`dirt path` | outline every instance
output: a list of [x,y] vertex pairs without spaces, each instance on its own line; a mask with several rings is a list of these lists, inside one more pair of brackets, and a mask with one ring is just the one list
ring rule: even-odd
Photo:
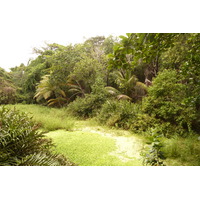
[[117,130],[105,128],[101,126],[97,126],[93,125],[92,126],[86,122],[82,121],[78,122],[76,122],[75,130],[83,131],[85,132],[96,133],[102,135],[102,136],[111,138],[115,140],[116,144],[116,150],[110,153],[110,154],[118,157],[121,161],[126,162],[130,161],[134,159],[141,160],[141,158],[140,154],[142,149],[144,145],[141,138],[135,136],[128,131],[122,130]]

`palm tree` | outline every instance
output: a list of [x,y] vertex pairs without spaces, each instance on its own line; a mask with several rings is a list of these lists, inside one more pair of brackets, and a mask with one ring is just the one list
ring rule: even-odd
[[75,79],[75,77],[72,78],[71,77],[68,81],[67,85],[69,86],[69,90],[68,91],[73,94],[70,96],[70,100],[71,99],[76,96],[86,97],[85,96],[85,91],[83,87],[79,81]]
[[44,99],[47,101],[47,105],[49,106],[52,105],[56,105],[60,107],[64,104],[68,102],[68,99],[64,90],[60,89],[62,88],[52,80],[50,79],[50,75],[46,75],[44,76],[43,76],[41,81],[40,82],[37,87],[36,93],[34,97],[38,102],[43,99]]
[[124,94],[121,94],[120,91],[113,87],[109,86],[105,87],[106,91],[110,94],[115,97],[119,100],[128,100],[132,101],[132,98]]
[[54,85],[52,85],[49,79],[50,75],[46,75],[44,76],[43,76],[41,81],[40,82],[37,87],[36,93],[34,97],[38,102],[42,99],[44,98],[46,100],[52,96],[54,91]]
[[136,76],[132,74],[130,70],[121,70],[119,71],[118,71],[116,75],[117,75],[116,83],[120,86],[119,87],[123,93],[129,96],[132,96],[134,86],[136,85],[137,81],[137,80]]
[[124,99],[133,101],[134,100],[136,101],[140,99],[147,94],[147,86],[143,83],[138,81],[138,80],[134,74],[132,74],[131,70],[121,70],[116,72],[116,83],[117,83],[119,87],[119,91],[115,88],[108,86],[110,87],[106,87],[106,90],[111,94],[114,96],[116,96],[118,100]]

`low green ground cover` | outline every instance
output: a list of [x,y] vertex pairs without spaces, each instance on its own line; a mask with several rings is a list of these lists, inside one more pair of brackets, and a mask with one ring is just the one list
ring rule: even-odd
[[140,161],[136,159],[126,162],[121,161],[117,156],[111,154],[116,150],[116,147],[115,140],[111,138],[105,137],[98,134],[80,131],[69,132],[67,131],[62,130],[58,130],[56,131],[51,132],[47,133],[48,137],[52,138],[54,142],[56,145],[56,152],[67,156],[70,160],[71,161],[79,165],[84,166],[140,166],[141,162]]
[[181,166],[200,166],[200,140],[197,138],[200,138],[196,135],[191,135],[193,136],[189,136],[186,138],[176,137],[169,139],[163,139],[163,147],[162,149],[167,158],[166,161],[167,165],[174,166],[178,165]]

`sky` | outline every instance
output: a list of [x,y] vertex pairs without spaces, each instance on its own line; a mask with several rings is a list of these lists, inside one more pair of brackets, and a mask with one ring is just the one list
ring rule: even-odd
[[[50,43],[57,43],[65,45],[72,43],[80,43],[84,41],[84,38],[87,38],[99,35],[109,36],[111,34],[116,36],[126,34],[120,26],[115,26],[117,22],[110,20],[114,17],[109,15],[109,11],[105,8],[103,3],[93,3],[96,1],[76,1],[78,0],[69,1],[55,0],[57,1],[45,0],[18,0],[16,1],[6,0],[0,2],[0,56],[0,66],[7,70],[12,67],[18,66],[22,63],[27,64],[29,58],[34,57],[33,50],[34,47],[41,48],[39,47],[45,46],[45,42]],[[107,23],[103,22],[107,21]]]
[[[189,27],[193,25],[189,17],[200,19],[196,16],[199,12],[198,7],[191,3],[196,1],[194,0],[190,0],[191,4],[188,5],[184,0],[181,1],[169,0],[159,9],[154,5],[160,5],[159,0],[150,0],[152,1],[142,0],[138,1],[132,0],[69,0],[0,0],[0,66],[7,70],[12,67],[19,66],[22,62],[26,65],[29,59],[37,56],[33,54],[33,48],[39,48],[45,46],[45,42],[50,43],[56,43],[64,45],[84,42],[84,38],[93,37],[99,35],[107,36],[112,35],[116,36],[123,35],[127,32],[174,32],[168,28],[175,27],[175,32],[184,32],[185,32],[184,28]],[[183,21],[180,21],[180,16],[177,10],[177,6],[182,16]],[[176,29],[183,26],[183,29]],[[191,7],[192,11],[188,12]]]

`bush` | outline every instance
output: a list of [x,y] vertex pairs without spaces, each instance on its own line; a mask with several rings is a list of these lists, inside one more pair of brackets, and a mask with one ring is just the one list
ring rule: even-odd
[[139,104],[135,104],[125,100],[118,101],[116,100],[108,100],[102,107],[100,114],[98,115],[98,119],[100,122],[110,126],[120,127],[125,129],[129,129],[133,120],[136,118],[139,112],[140,108]]
[[154,129],[150,129],[149,132],[149,138],[148,136],[149,141],[146,143],[149,144],[146,148],[141,154],[143,157],[143,163],[144,165],[157,166],[165,166],[164,162],[163,161],[165,158],[164,154],[161,150],[161,149],[163,146],[161,139],[162,135],[157,134],[157,133]]
[[[157,77],[153,81],[153,85],[149,88],[148,93],[148,97],[144,98],[143,103],[143,111],[151,116],[153,116],[166,126],[162,129],[164,132],[164,128],[167,132],[169,129],[170,128],[178,134],[183,135],[187,132],[192,132],[192,127],[191,129],[192,122],[195,118],[195,108],[188,105],[186,95],[186,89],[187,85],[182,83],[181,82],[177,73],[175,70],[164,70],[163,72],[159,73]],[[173,135],[175,132],[171,132]]]
[[53,151],[52,147],[54,146],[50,139],[47,139],[44,134],[44,133],[37,131],[38,125],[33,122],[31,118],[28,117],[25,113],[21,113],[15,109],[13,110],[3,107],[0,110],[0,165],[8,166],[9,165],[19,165],[17,166],[24,165],[28,166],[37,165],[47,166],[50,165],[71,165],[71,163],[66,160],[66,158],[61,155],[55,154],[51,151]]
[[16,89],[11,82],[0,76],[0,104],[11,104],[16,102]]
[[16,89],[15,89],[11,87],[5,87],[1,89],[0,87],[0,104],[11,104],[16,102]]
[[172,124],[169,122],[164,121],[160,119],[155,118],[155,116],[151,116],[147,114],[143,113],[140,113],[136,116],[135,120],[132,121],[130,129],[134,132],[132,133],[141,134],[145,136],[149,136],[149,130],[153,129],[152,128],[159,134],[165,137],[169,138],[174,135],[188,136],[188,133],[182,126],[178,125]]
[[77,97],[76,100],[70,103],[67,108],[67,112],[71,113],[72,115],[77,117],[86,118],[95,116],[98,111],[101,107],[105,100],[104,96],[101,97],[101,96],[93,94],[89,94],[84,97],[86,98]]
[[108,95],[106,91],[105,90],[104,81],[100,78],[98,77],[92,87],[92,91],[90,94],[86,94],[84,98],[78,97],[72,102],[68,105],[67,110],[69,112],[73,115],[78,117],[85,118],[96,116],[104,103],[108,97]]
[[130,129],[135,133],[140,134],[146,135],[148,134],[148,130],[150,127],[153,128],[157,127],[158,123],[159,125],[159,120],[158,120],[154,117],[144,113],[140,112],[135,118],[132,122],[131,125]]

